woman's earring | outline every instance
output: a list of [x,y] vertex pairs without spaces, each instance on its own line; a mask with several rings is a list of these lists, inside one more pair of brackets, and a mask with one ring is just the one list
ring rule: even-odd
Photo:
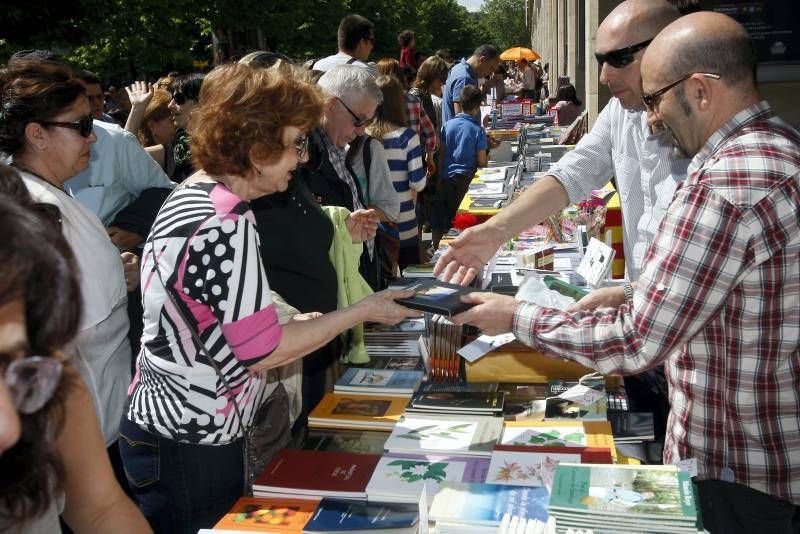
[[256,169],[256,173],[258,176],[262,176],[262,172],[261,169],[257,168]]

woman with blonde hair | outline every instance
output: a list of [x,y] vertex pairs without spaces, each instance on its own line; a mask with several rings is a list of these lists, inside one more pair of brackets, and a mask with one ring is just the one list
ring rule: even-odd
[[[129,408],[120,425],[122,459],[142,510],[157,532],[192,533],[211,526],[248,490],[249,466],[245,436],[255,424],[259,410],[271,400],[285,398],[283,387],[270,370],[296,360],[324,345],[341,332],[367,320],[393,324],[415,314],[393,302],[411,291],[376,293],[349,307],[323,315],[310,313],[280,325],[261,257],[255,219],[249,203],[252,199],[287,189],[296,166],[306,158],[308,130],[318,125],[325,104],[318,88],[284,73],[236,63],[215,68],[205,79],[189,126],[193,159],[198,171],[181,184],[162,206],[145,247],[143,258],[144,333],[134,379],[129,390]],[[285,420],[274,420],[276,437],[289,436],[288,411],[271,412]]]

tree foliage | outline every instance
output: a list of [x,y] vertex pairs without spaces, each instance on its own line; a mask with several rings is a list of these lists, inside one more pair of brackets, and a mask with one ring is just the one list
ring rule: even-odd
[[345,14],[360,13],[376,24],[376,45],[371,58],[398,57],[397,34],[404,29],[413,29],[417,36],[417,49],[431,54],[440,48],[448,48],[454,58],[468,55],[480,43],[493,42],[502,48],[510,43],[519,44],[509,32],[523,33],[517,26],[524,28],[523,8],[522,0],[488,0],[481,14],[470,13],[455,0],[300,0],[285,1],[265,0],[62,0],[55,2],[40,0],[12,0],[0,15],[0,25],[4,30],[0,43],[0,63],[16,50],[34,48],[54,50],[75,65],[97,71],[107,81],[120,83],[139,78],[153,79],[171,70],[184,71],[196,70],[213,64],[212,39],[227,45],[235,42],[248,43],[248,47],[232,47],[231,56],[240,56],[259,46],[299,59],[325,56],[335,52],[337,26]]
[[501,51],[508,48],[518,46],[531,47],[531,34],[526,25],[525,16],[525,0],[485,0],[481,8],[481,22],[485,27],[490,36],[491,40]]

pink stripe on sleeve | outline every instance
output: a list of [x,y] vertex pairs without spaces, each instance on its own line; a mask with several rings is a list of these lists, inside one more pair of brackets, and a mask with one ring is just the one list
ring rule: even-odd
[[249,316],[233,322],[224,324],[221,327],[226,340],[236,358],[246,365],[252,365],[275,350],[281,340],[282,332],[274,305],[270,304],[269,306]]

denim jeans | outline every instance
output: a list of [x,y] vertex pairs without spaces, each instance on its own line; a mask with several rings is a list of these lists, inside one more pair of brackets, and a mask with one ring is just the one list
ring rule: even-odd
[[243,439],[227,445],[215,446],[188,444],[151,434],[123,417],[121,422],[119,444],[126,475],[141,510],[156,533],[195,534],[202,528],[211,528],[232,506],[243,493],[244,470],[243,465]]

